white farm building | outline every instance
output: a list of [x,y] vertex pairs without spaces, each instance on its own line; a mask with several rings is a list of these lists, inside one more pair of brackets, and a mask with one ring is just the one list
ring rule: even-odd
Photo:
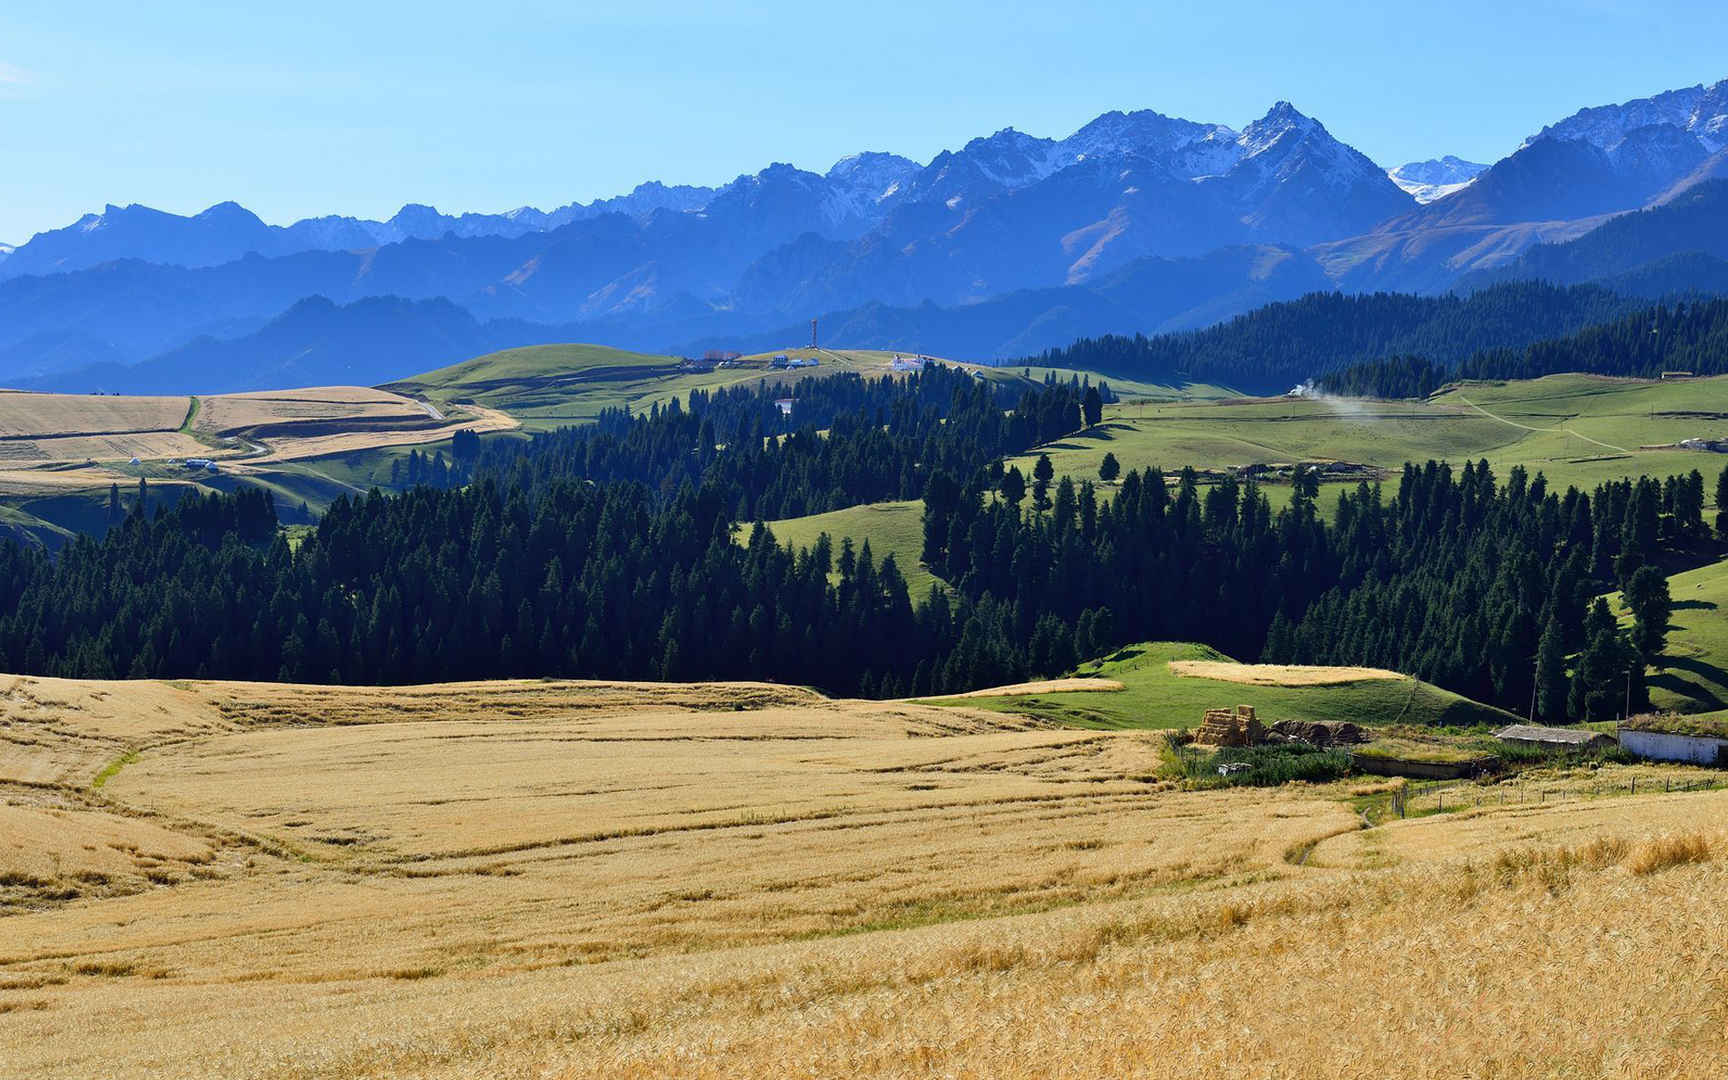
[[1618,734],[1621,747],[1631,753],[1648,759],[1710,765],[1728,765],[1728,721],[1713,720],[1681,716],[1640,716],[1619,725]]

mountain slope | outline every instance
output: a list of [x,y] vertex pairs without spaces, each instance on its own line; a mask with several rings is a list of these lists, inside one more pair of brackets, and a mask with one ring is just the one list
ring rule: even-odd
[[71,375],[35,381],[30,388],[133,393],[224,393],[289,386],[370,385],[486,351],[506,332],[499,326],[481,326],[471,315],[445,300],[410,301],[397,298],[369,298],[342,307],[320,296],[303,300],[252,334],[227,340],[202,338],[139,364],[109,364],[83,369]]
[[1461,275],[1506,265],[1534,244],[1566,242],[1581,236],[1616,214],[1663,202],[1713,178],[1728,177],[1728,154],[1722,145],[1728,125],[1728,79],[1711,86],[1672,91],[1619,105],[1588,109],[1542,129],[1508,157],[1487,168],[1465,186],[1385,222],[1361,236],[1328,244],[1315,253],[1344,287],[1435,290],[1447,287]]
[[[897,349],[981,362],[1019,358],[1101,333],[1147,333],[1203,326],[1275,300],[1291,300],[1331,285],[1316,263],[1297,251],[1265,245],[1224,248],[1201,257],[1173,259],[1145,256],[1089,283],[1044,289],[1024,289],[970,304],[943,306],[932,303],[904,306],[873,303],[824,313],[819,320],[823,337],[856,348]],[[763,332],[706,336],[690,343],[685,351],[700,352],[712,348],[752,352],[781,348],[801,338],[805,324],[796,323]]]
[[1294,301],[1271,304],[1218,325],[1194,332],[1133,338],[1117,336],[1077,341],[1068,347],[1044,352],[1035,362],[1045,366],[1091,370],[1157,383],[1204,382],[1259,393],[1276,393],[1330,371],[1365,362],[1414,354],[1449,366],[1485,349],[1516,348],[1616,319],[1639,305],[1593,286],[1562,288],[1521,281],[1463,296],[1422,297],[1397,294],[1349,295],[1319,292]]
[[[1574,284],[1631,274],[1686,253],[1728,260],[1728,180],[1713,180],[1694,187],[1664,204],[1615,218],[1579,238],[1564,243],[1536,245],[1505,266],[1461,279],[1459,288],[1481,287],[1494,282],[1519,279],[1539,279],[1559,284]],[[1708,263],[1693,263],[1697,269],[1708,274]],[[1673,285],[1685,284],[1684,279],[1670,275]]]

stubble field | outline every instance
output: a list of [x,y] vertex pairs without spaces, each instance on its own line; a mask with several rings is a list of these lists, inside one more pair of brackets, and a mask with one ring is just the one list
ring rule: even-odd
[[1727,841],[1707,827],[1728,805],[1723,793],[1658,794],[1426,817],[1365,829],[1350,785],[1182,792],[1161,777],[1155,734],[1081,731],[963,707],[835,701],[801,689],[756,684],[672,685],[524,681],[392,689],[8,679],[0,701],[0,1076],[1032,1076],[1415,1075],[1697,1075],[1723,1051],[1728,963],[1721,950]]

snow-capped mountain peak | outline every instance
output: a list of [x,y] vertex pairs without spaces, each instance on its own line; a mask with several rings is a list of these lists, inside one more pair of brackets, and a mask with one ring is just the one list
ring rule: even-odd
[[[1208,140],[1233,141],[1237,134],[1224,125],[1203,123],[1172,117],[1147,109],[1130,112],[1113,111],[1102,114],[1060,142],[1056,147],[1055,162],[1059,169],[1084,161],[1134,154],[1170,162],[1178,171],[1193,176],[1178,164],[1186,159],[1182,151]],[[1202,155],[1201,159],[1210,162],[1210,155]]]
[[843,157],[830,168],[825,177],[845,196],[865,209],[891,200],[920,168],[918,163],[901,156],[885,152],[867,151]]
[[1408,163],[1387,170],[1388,177],[1402,189],[1412,195],[1418,203],[1426,204],[1462,189],[1474,181],[1489,166],[1464,160],[1453,155],[1447,155],[1440,158]]
[[1010,189],[1022,187],[1046,178],[1057,169],[1057,143],[1051,139],[1031,136],[1009,126],[987,137],[974,138],[965,145],[962,152],[986,179]]
[[1692,134],[1709,154],[1728,146],[1728,78],[1707,87],[1702,85],[1668,91],[1619,104],[1586,108],[1563,120],[1547,126],[1525,142],[1525,146],[1541,138],[1586,141],[1605,151],[1612,151],[1635,130],[1659,125],[1671,126]]
[[1324,135],[1326,131],[1318,122],[1300,112],[1289,101],[1277,101],[1263,117],[1247,126],[1236,140],[1247,159],[1262,154],[1281,144],[1303,139],[1317,130]]

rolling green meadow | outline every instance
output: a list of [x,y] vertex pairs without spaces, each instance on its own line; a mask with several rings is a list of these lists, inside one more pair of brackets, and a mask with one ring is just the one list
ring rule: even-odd
[[[1524,382],[1459,385],[1423,401],[1384,401],[1326,398],[1301,398],[1126,402],[1107,407],[1103,424],[1046,448],[1058,475],[1095,479],[1104,454],[1113,452],[1125,470],[1157,466],[1170,473],[1187,466],[1216,469],[1256,464],[1333,460],[1389,469],[1391,483],[1404,462],[1487,460],[1501,478],[1516,464],[1547,476],[1550,485],[1590,488],[1604,481],[1642,474],[1661,476],[1692,470],[1719,471],[1723,462],[1709,454],[1679,449],[1644,449],[1720,432],[1728,411],[1728,377],[1662,382],[1562,374]],[[1012,462],[1028,472],[1035,454]]]
[[1467,727],[1513,723],[1517,717],[1409,677],[1383,678],[1310,686],[1259,685],[1173,673],[1172,661],[1232,661],[1229,657],[1203,644],[1156,642],[1129,646],[1076,668],[1074,676],[1115,680],[1125,687],[1119,691],[1070,691],[1001,696],[936,699],[957,705],[1036,717],[1073,726],[1098,729],[1171,729],[1198,726],[1206,709],[1251,705],[1264,725],[1286,719],[1308,721],[1347,721],[1364,726]]

